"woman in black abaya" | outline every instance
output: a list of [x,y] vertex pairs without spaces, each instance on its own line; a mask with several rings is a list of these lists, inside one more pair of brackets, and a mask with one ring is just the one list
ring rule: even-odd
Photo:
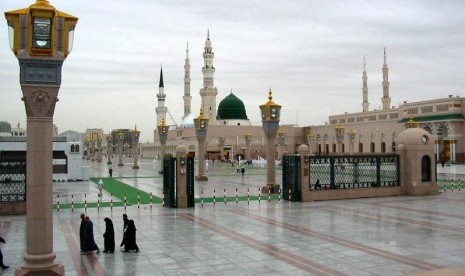
[[112,220],[107,217],[104,219],[106,226],[105,233],[103,234],[104,240],[104,253],[114,253],[115,247],[115,236],[114,229],[113,225]]
[[133,220],[129,220],[128,223],[128,227],[125,234],[126,238],[125,237],[124,252],[128,252],[130,250],[135,250],[135,252],[139,252],[139,249],[136,243],[136,228]]

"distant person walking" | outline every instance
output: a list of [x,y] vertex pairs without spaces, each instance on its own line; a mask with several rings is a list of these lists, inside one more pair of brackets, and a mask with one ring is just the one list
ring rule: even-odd
[[84,252],[85,234],[85,228],[86,224],[85,215],[86,214],[82,213],[80,215],[81,220],[79,232],[80,234],[80,251],[83,252]]
[[241,169],[242,176],[244,176],[245,172],[245,169],[243,165]]
[[101,251],[95,242],[93,230],[93,224],[89,217],[87,215],[85,218],[86,223],[85,227],[84,244],[84,253],[89,253],[95,251],[97,254]]
[[129,252],[130,250],[134,250],[135,252],[139,252],[139,249],[136,242],[136,228],[133,220],[129,220],[128,223],[128,227],[125,234],[126,236],[124,246],[124,252]]
[[115,247],[115,238],[114,227],[112,221],[112,220],[107,217],[104,220],[106,225],[105,232],[103,235],[104,239],[104,253],[114,253]]
[[102,179],[100,179],[98,183],[99,197],[102,197],[103,195],[103,186],[104,184]]
[[[0,269],[1,267],[4,271],[5,270],[9,268],[9,266],[6,266],[3,261],[3,255],[1,249],[0,252]],[[5,244],[6,242],[1,236],[0,238],[0,242]]]
[[111,179],[113,171],[112,167],[111,166],[109,169],[109,176]]

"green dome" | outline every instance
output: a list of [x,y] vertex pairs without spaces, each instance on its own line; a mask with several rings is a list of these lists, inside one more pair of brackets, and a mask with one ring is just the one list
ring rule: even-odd
[[231,93],[220,102],[218,108],[217,119],[220,120],[247,120],[247,117],[245,107],[243,102],[231,92]]

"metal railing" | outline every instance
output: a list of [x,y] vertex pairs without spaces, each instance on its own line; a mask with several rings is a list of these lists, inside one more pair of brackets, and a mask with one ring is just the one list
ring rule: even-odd
[[400,160],[399,155],[391,154],[386,155],[363,155],[341,156],[308,156],[310,170],[309,185],[309,190],[336,189],[350,189],[363,188],[400,186]]

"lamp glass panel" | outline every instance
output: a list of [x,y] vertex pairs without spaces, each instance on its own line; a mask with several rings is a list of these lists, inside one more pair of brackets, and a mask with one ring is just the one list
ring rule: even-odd
[[33,21],[33,47],[36,48],[49,49],[51,48],[51,44],[52,26],[51,18],[49,18],[35,17]]
[[74,29],[73,29],[71,30],[70,30],[68,38],[68,54],[71,53],[72,49],[73,49],[74,35]]
[[9,24],[8,26],[9,42],[10,49],[14,51],[14,38],[15,40],[14,33],[14,28],[13,26]]

